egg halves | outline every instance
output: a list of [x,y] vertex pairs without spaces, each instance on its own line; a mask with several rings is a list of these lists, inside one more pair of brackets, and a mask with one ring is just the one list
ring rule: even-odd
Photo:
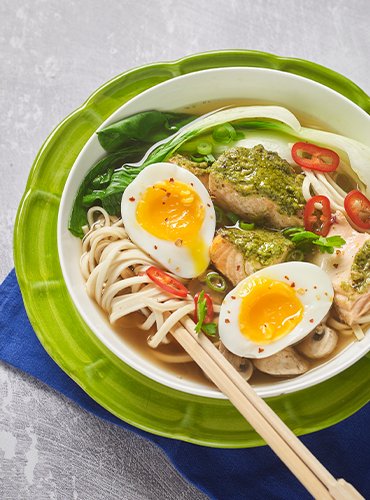
[[156,163],[145,168],[126,189],[123,195],[121,205],[122,219],[126,230],[131,240],[150,255],[167,269],[179,277],[188,278],[196,277],[206,270],[209,263],[209,249],[214,235],[216,222],[213,204],[207,190],[195,175],[183,168],[171,163]]
[[326,273],[316,265],[303,262],[288,262],[265,268],[244,279],[226,296],[222,304],[219,319],[219,331],[220,339],[229,351],[240,356],[250,358],[263,358],[274,354],[302,339],[320,323],[328,312],[332,304],[333,298],[333,289],[330,279]]

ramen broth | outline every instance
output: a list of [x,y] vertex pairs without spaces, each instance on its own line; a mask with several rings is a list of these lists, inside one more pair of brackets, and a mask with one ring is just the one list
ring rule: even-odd
[[[160,359],[156,356],[156,351],[166,354],[174,355],[179,354],[184,352],[181,346],[172,338],[169,344],[160,344],[154,351],[147,343],[148,332],[140,329],[139,325],[143,320],[141,313],[134,313],[120,319],[113,327],[116,332],[127,344],[144,358],[156,365],[158,367],[167,371],[180,379],[184,379],[206,385],[210,387],[214,387],[211,381],[207,378],[199,367],[195,362],[179,363],[169,363]],[[319,366],[327,362],[332,359],[344,349],[353,343],[353,337],[338,333],[338,343],[334,351],[327,357],[316,360],[308,360],[310,365],[310,370]],[[249,383],[256,386],[284,380],[295,377],[281,377],[265,374],[255,369]],[[155,327],[149,331],[149,335],[154,333]]]

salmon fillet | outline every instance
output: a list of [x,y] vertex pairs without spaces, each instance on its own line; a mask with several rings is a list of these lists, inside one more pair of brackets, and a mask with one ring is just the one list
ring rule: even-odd
[[246,231],[236,228],[225,228],[219,230],[211,245],[210,252],[210,258],[215,267],[235,285],[249,275],[264,267],[289,260],[289,253],[294,250],[294,245],[279,233],[262,229],[250,230]]
[[[315,258],[315,263],[325,270],[330,277],[334,288],[334,303],[337,311],[342,320],[349,325],[355,324],[364,316],[370,313],[370,259],[368,256],[370,253],[370,235],[367,233],[360,233],[353,229],[347,221],[345,217],[340,211],[335,214],[336,221],[331,227],[328,236],[337,235],[342,236],[346,243],[332,254],[318,254]],[[361,251],[365,258],[361,264],[359,272],[356,266]]]
[[217,205],[224,209],[231,211],[248,221],[263,223],[271,227],[280,228],[303,225],[303,209],[305,202],[302,192],[303,177],[295,173],[293,167],[275,153],[267,151],[260,145],[250,149],[241,147],[233,148],[228,150],[216,160],[210,168],[209,181],[209,190]]

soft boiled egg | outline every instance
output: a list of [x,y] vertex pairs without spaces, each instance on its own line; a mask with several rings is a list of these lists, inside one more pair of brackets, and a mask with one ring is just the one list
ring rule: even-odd
[[225,298],[222,304],[219,319],[219,334],[221,340],[228,350],[237,355],[250,358],[262,358],[270,356],[290,345],[294,344],[303,338],[319,324],[328,312],[332,304],[334,294],[330,278],[324,271],[314,264],[303,262],[289,262],[271,266],[258,271],[241,281]]
[[209,263],[209,250],[214,234],[216,221],[214,207],[207,190],[198,178],[186,169],[171,163],[157,163],[146,167],[126,189],[123,195],[121,205],[122,219],[126,230],[131,240],[166,268],[179,277],[188,278],[196,277],[206,270]]

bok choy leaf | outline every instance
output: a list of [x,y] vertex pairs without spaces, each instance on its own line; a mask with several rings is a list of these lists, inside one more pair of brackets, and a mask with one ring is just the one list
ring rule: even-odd
[[170,113],[153,110],[135,114],[110,125],[97,132],[98,138],[101,145],[107,152],[112,152],[116,151],[130,143],[140,143],[153,144],[162,140],[176,132],[194,118],[193,116],[181,113]]

